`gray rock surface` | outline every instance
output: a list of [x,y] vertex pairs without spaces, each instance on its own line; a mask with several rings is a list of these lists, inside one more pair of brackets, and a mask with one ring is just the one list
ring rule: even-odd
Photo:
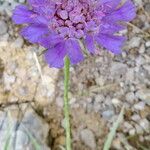
[[[48,135],[49,129],[48,124],[41,119],[32,109],[27,106],[24,105],[23,107],[28,107],[27,111],[24,112],[23,116],[19,119],[20,114],[20,110],[16,107],[15,106],[10,108],[8,107],[5,111],[0,113],[0,141],[1,145],[0,149],[2,150],[6,148],[7,147],[12,150],[23,150],[21,149],[28,150],[34,150],[35,148],[35,143],[37,143],[37,145],[41,150],[43,146],[44,147],[46,148],[42,150],[50,150],[46,144],[45,145]],[[23,108],[22,111],[24,111]]]
[[140,90],[136,92],[136,96],[141,100],[143,101],[149,105],[150,105],[150,89],[143,89],[141,90]]
[[92,131],[88,129],[84,129],[80,132],[81,140],[86,146],[87,146],[93,150],[97,149],[96,148],[96,144],[94,135]]
[[5,24],[7,23],[2,20],[0,20],[0,35],[2,35],[6,33],[8,28],[7,24]]

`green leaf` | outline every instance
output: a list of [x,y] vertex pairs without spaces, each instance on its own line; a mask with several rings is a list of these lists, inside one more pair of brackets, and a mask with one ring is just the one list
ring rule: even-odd
[[106,141],[105,141],[103,150],[109,150],[111,146],[114,136],[115,137],[117,129],[122,121],[123,120],[124,110],[124,106],[123,106],[120,113],[116,122],[114,122],[113,126],[110,132],[107,137]]

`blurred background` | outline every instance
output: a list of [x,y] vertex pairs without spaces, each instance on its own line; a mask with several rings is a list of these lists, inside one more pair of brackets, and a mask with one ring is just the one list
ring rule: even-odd
[[[128,40],[126,43],[120,56],[115,56],[106,51],[101,48],[99,51],[99,56],[94,57],[90,56],[83,62],[71,68],[71,82],[69,95],[71,110],[71,122],[73,145],[73,150],[101,150],[105,140],[113,123],[117,118],[122,106],[125,106],[124,118],[118,129],[115,137],[113,141],[111,149],[116,150],[146,150],[150,149],[150,0],[134,0],[137,10],[137,15],[133,22],[128,24],[128,29],[120,33],[127,35]],[[20,26],[15,26],[11,19],[12,11],[19,3],[26,3],[26,0],[0,0],[0,150],[61,150],[65,143],[63,108],[63,70],[49,68],[45,62],[42,54],[43,48],[29,43],[22,38],[19,34]]]

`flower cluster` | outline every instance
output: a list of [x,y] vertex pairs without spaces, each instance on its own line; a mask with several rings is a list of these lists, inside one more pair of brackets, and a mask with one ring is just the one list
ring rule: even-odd
[[116,54],[118,54],[121,52],[121,48],[126,38],[122,36],[117,36],[115,33],[125,28],[122,22],[127,22],[132,20],[135,16],[135,8],[131,1],[129,0],[121,4],[121,0],[28,0],[28,6],[20,5],[16,7],[13,13],[13,21],[17,24],[27,24],[21,31],[21,35],[32,43],[37,43],[43,46],[48,49],[45,53],[45,57],[48,64],[52,67],[60,68],[64,66],[64,58],[67,54],[71,61],[71,64],[75,64],[83,60],[84,58],[79,42],[81,39],[89,53],[94,54],[96,49],[96,45],[99,45],[103,47]]

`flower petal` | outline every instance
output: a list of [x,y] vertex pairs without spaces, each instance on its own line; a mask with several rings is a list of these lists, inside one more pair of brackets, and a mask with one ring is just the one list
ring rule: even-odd
[[94,54],[95,52],[95,48],[94,37],[90,35],[86,35],[86,37],[84,41],[84,43],[90,53]]
[[109,35],[105,34],[101,34],[95,38],[97,42],[100,46],[102,46],[107,49],[114,53],[115,54],[120,54],[121,52],[121,47],[122,47],[125,40],[125,37],[119,36]]
[[28,10],[27,6],[22,5],[18,5],[20,6],[17,6],[13,12],[12,20],[17,24],[32,23],[33,22],[33,18],[34,14],[32,11]]
[[39,42],[43,47],[47,48],[51,48],[55,46],[57,44],[63,41],[63,37],[62,39],[58,34],[52,33],[50,33],[50,35],[46,37],[41,38],[39,41]]
[[25,27],[21,30],[21,34],[24,38],[28,40],[32,43],[38,43],[40,38],[45,34],[48,34],[49,31],[47,27],[42,25],[32,24],[32,25]]
[[100,29],[101,34],[102,33],[109,34],[113,34],[117,32],[125,29],[126,28],[125,24],[124,26],[120,24],[111,22],[107,21],[109,20],[104,20],[103,18]]
[[110,21],[116,22],[117,21],[131,21],[136,15],[135,7],[131,1],[129,0],[127,0],[123,5],[123,6],[118,9],[109,15],[108,15],[106,19]]
[[108,13],[113,11],[115,8],[116,10],[116,8],[119,4],[121,1],[122,0],[100,0],[100,4],[103,5],[103,11]]
[[66,41],[65,46],[67,50],[68,55],[71,61],[71,64],[76,64],[84,59],[83,54],[82,54],[80,46],[77,40],[73,39],[70,39]]
[[64,58],[67,52],[64,45],[65,45],[63,42],[56,45],[56,46],[50,49],[48,49],[48,50],[45,54],[45,59],[47,63],[48,63],[50,67],[61,68],[64,66]]
[[118,6],[121,1],[122,0],[100,0],[100,3],[103,4],[109,4],[109,5],[114,7]]
[[45,15],[48,17],[52,16],[54,13],[55,7],[55,3],[49,0],[28,0],[28,2],[32,7],[34,11],[42,15],[44,14]]
[[27,0],[30,5],[34,7],[38,7],[44,5],[46,5],[47,4],[49,0]]

